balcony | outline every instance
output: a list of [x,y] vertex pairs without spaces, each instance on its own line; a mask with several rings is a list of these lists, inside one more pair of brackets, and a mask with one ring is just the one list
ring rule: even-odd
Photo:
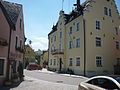
[[62,50],[55,49],[57,50],[52,50],[51,53],[52,55],[63,54],[64,54],[64,51]]

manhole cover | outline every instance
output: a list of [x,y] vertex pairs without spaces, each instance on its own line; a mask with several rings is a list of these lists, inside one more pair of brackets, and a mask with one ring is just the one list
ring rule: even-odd
[[63,81],[57,81],[57,83],[63,83]]

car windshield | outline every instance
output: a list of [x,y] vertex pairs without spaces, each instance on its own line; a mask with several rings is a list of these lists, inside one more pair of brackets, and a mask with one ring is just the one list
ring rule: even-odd
[[38,67],[38,65],[29,65],[32,67]]
[[120,77],[116,77],[118,78],[115,78],[115,79],[120,85]]

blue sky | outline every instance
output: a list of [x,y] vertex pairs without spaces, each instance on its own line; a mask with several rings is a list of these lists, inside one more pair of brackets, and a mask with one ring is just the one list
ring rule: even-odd
[[[7,1],[19,3],[23,5],[24,17],[25,34],[28,40],[27,39],[27,44],[29,40],[32,40],[32,48],[36,50],[40,49],[43,50],[47,50],[48,48],[48,33],[50,32],[53,25],[54,24],[57,22],[59,16],[59,12],[62,8],[62,0],[5,0]],[[76,0],[64,0],[63,9],[66,12],[64,13],[69,13],[72,9],[73,8],[73,4],[76,3]],[[120,13],[120,0],[116,0],[117,6]],[[81,0],[81,2],[83,2],[86,0]]]

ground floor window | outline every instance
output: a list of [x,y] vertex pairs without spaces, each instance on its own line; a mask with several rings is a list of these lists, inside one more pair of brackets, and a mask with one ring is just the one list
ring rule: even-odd
[[120,58],[117,58],[117,65],[120,65]]
[[52,65],[52,59],[50,59],[50,65]]
[[3,75],[4,73],[4,59],[0,59],[0,75]]
[[98,67],[102,67],[102,57],[100,56],[96,56],[96,66]]
[[56,64],[56,59],[54,59],[54,67]]
[[69,66],[73,66],[73,62],[71,57],[69,60],[71,60],[69,62]]
[[80,66],[80,57],[77,57],[76,60],[76,66]]

